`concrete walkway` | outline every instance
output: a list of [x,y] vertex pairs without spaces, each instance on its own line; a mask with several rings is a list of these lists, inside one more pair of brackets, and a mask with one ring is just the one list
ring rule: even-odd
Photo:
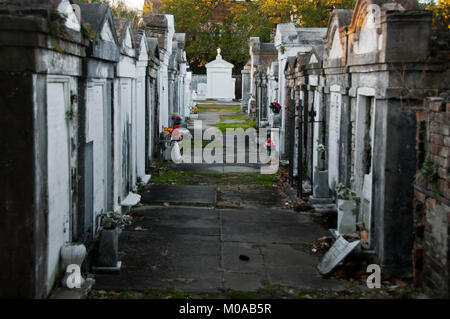
[[114,290],[119,291],[148,289],[150,287],[172,287],[177,289],[195,291],[208,291],[220,289],[230,289],[240,291],[255,291],[269,285],[280,285],[289,287],[335,289],[342,288],[343,282],[322,279],[315,268],[320,260],[310,252],[309,243],[326,234],[325,230],[313,223],[308,216],[286,211],[266,209],[227,210],[192,207],[144,207],[134,210],[142,217],[136,224],[122,233],[120,244],[121,259],[124,267],[119,275],[96,275],[96,289]]
[[[120,274],[97,274],[95,289],[122,291],[172,287],[186,291],[213,291],[223,289],[239,291],[256,291],[262,288],[274,286],[315,289],[341,289],[346,282],[323,279],[316,269],[320,259],[311,250],[312,241],[328,234],[328,230],[313,222],[309,214],[295,213],[287,204],[287,198],[278,186],[270,182],[261,186],[254,181],[261,177],[258,164],[183,164],[170,166],[168,170],[177,171],[186,175],[201,174],[187,181],[196,184],[180,185],[149,185],[143,192],[142,201],[144,205],[132,211],[138,217],[134,224],[123,231],[120,240],[120,257],[123,265]],[[213,126],[220,117],[216,112],[206,112],[200,117]],[[198,184],[205,179],[206,184]]]

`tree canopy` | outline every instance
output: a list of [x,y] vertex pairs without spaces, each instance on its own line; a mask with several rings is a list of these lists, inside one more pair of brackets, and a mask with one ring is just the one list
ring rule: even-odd
[[[345,8],[352,9],[357,0],[259,0],[255,1],[247,0],[243,1],[223,0],[151,0],[151,13],[164,13],[174,15],[176,32],[186,32],[186,50],[191,69],[195,73],[204,73],[206,63],[214,59],[216,55],[216,48],[221,47],[223,57],[235,65],[234,72],[238,73],[249,59],[248,44],[249,38],[253,36],[260,37],[261,42],[269,42],[273,40],[276,23],[294,22],[298,27],[326,27],[332,9]],[[450,0],[427,0],[430,2],[420,4],[423,8],[433,11],[433,27],[440,29],[450,29]],[[130,19],[133,25],[137,24],[141,16],[142,12],[127,7],[123,0],[117,0],[113,2],[106,0],[81,0],[77,2],[109,3],[114,17],[124,17]]]
[[434,0],[430,0],[429,2],[422,5],[425,9],[433,11],[433,28],[438,29],[450,29],[450,0],[440,0],[438,1]]
[[269,0],[247,1],[215,0],[160,0],[161,12],[175,15],[175,25],[177,32],[186,32],[186,49],[191,68],[196,73],[205,73],[204,65],[215,57],[217,47],[221,48],[225,58],[235,65],[234,71],[238,73],[249,59],[248,47],[247,43],[251,36],[260,37],[261,42],[268,42],[272,40],[277,23],[293,22],[300,27],[323,27],[327,25],[331,9],[336,8],[352,8],[356,0]]

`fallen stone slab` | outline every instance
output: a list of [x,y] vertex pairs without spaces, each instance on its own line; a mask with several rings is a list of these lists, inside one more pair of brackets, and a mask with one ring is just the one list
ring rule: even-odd
[[357,247],[359,246],[361,241],[359,240],[353,242],[349,242],[345,240],[343,236],[339,236],[338,238],[330,249],[324,256],[317,268],[320,273],[324,275],[329,273],[342,261]]
[[161,204],[166,203],[178,205],[211,205],[216,203],[217,199],[217,187],[203,186],[181,185],[151,185],[144,190],[142,197],[142,202],[148,204]]

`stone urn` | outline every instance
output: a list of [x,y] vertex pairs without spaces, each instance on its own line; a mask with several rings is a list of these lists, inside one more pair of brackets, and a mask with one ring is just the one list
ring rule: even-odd
[[356,225],[357,211],[356,213],[357,204],[355,200],[350,200],[338,199],[338,210],[337,227],[337,231],[341,234],[350,234],[356,232]]
[[[84,244],[78,243],[67,243],[62,246],[60,252],[62,269],[65,274],[62,280],[62,284],[65,288],[67,285],[67,278],[72,273],[66,272],[68,265],[78,265],[80,270],[83,262],[86,257],[87,252],[86,248]],[[83,284],[84,280],[81,276],[81,284]]]
[[314,170],[313,175],[313,197],[316,198],[329,198],[328,176],[328,170],[321,171],[319,170]]
[[119,260],[118,250],[119,236],[122,230],[118,226],[112,229],[103,229],[101,232],[99,242],[97,260],[97,267],[104,267],[109,268],[107,267],[114,268],[118,266]]

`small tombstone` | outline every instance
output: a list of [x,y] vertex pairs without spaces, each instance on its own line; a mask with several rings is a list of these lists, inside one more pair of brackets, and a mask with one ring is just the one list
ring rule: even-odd
[[344,236],[339,236],[336,241],[333,245],[324,256],[322,260],[318,266],[318,270],[323,276],[329,273],[342,261],[360,244],[360,240],[358,240],[353,242],[349,242],[342,237]]

